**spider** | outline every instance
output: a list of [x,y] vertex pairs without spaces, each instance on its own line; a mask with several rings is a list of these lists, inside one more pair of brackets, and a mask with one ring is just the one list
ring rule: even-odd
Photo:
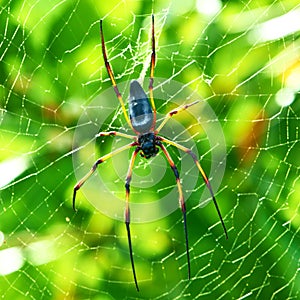
[[95,137],[112,136],[118,136],[133,140],[132,142],[101,157],[96,161],[89,172],[75,185],[73,193],[73,209],[76,210],[75,205],[76,193],[87,180],[95,171],[100,164],[117,154],[130,148],[134,148],[129,164],[127,175],[125,181],[125,222],[128,240],[130,260],[136,289],[139,291],[133,256],[130,227],[130,209],[129,205],[130,185],[134,163],[138,153],[146,159],[156,156],[161,148],[175,176],[177,186],[179,195],[179,202],[183,217],[188,273],[188,278],[190,279],[191,273],[186,212],[186,207],[178,170],[164,144],[168,144],[177,148],[190,155],[199,170],[210,193],[226,237],[228,240],[228,234],[217,203],[209,180],[201,166],[199,161],[194,153],[189,149],[177,143],[159,135],[160,131],[170,118],[176,114],[187,109],[200,101],[198,100],[173,110],[168,113],[160,124],[156,129],[156,109],[153,94],[154,70],[156,57],[155,46],[154,17],[152,13],[152,25],[151,29],[152,39],[152,48],[150,68],[149,93],[149,99],[137,79],[130,82],[129,104],[129,117],[126,110],[124,102],[117,86],[113,72],[107,57],[106,49],[103,31],[102,20],[100,20],[100,32],[102,52],[105,65],[116,95],[120,103],[126,121],[136,135],[130,135],[116,131],[102,132],[98,133]]

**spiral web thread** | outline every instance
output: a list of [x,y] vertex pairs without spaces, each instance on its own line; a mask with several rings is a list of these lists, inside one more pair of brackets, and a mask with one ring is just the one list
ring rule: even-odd
[[[215,14],[201,11],[200,0],[181,10],[179,2],[153,1],[152,8],[139,8],[139,1],[116,2],[111,7],[92,1],[3,1],[0,8],[1,27],[0,56],[1,79],[0,136],[1,143],[0,158],[0,245],[0,294],[3,299],[130,299],[134,298],[173,299],[299,299],[299,197],[300,193],[299,170],[299,78],[299,28],[295,20],[300,14],[298,1],[270,1],[263,6],[260,1],[237,1],[221,5]],[[213,109],[217,117],[206,122],[220,122],[227,145],[226,169],[221,186],[215,193],[230,237],[226,240],[212,202],[205,206],[198,202],[205,188],[193,165],[181,175],[183,189],[193,177],[197,184],[190,192],[187,203],[187,218],[190,242],[191,280],[187,280],[187,267],[180,209],[162,219],[151,223],[132,224],[132,240],[140,293],[136,292],[132,278],[124,223],[104,216],[82,194],[78,196],[78,212],[72,212],[71,196],[75,180],[72,159],[81,159],[78,168],[87,166],[99,153],[122,145],[123,140],[110,138],[95,148],[95,139],[73,146],[73,137],[79,117],[85,114],[88,126],[90,102],[110,85],[101,56],[98,18],[103,17],[109,58],[118,82],[149,76],[150,54],[149,26],[152,9],[155,13],[157,49],[156,76],[179,81],[196,90]],[[133,175],[132,202],[155,201],[177,186],[164,158],[159,156],[147,162],[138,157]],[[189,113],[175,119],[185,128],[178,132],[174,122],[168,123],[172,138],[186,146],[192,144],[204,168],[213,178],[219,175],[210,170],[211,151],[208,138],[196,119],[189,120]],[[113,163],[121,166],[120,173],[109,173],[113,165],[108,161],[94,178],[103,180],[110,193],[120,198],[124,197],[124,179],[129,161],[126,155]],[[101,114],[107,110],[113,111],[99,130],[121,130],[129,134],[120,108],[114,100],[109,99],[95,109]],[[175,107],[172,98],[163,102],[158,99],[156,103],[160,121],[163,115]],[[176,164],[181,168],[182,152],[167,147]],[[94,192],[96,202],[106,195],[96,185]],[[159,174],[161,165],[165,174],[158,183],[153,183]],[[144,177],[144,182],[134,182],[134,176]]]

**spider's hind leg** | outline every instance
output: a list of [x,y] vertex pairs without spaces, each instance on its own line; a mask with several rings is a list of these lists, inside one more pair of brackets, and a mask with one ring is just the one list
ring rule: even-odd
[[106,69],[112,83],[114,90],[115,93],[120,103],[126,121],[132,130],[134,130],[131,123],[127,112],[125,106],[125,104],[117,85],[112,69],[107,57],[106,49],[103,31],[102,18],[100,21],[100,31],[101,43],[103,59],[105,64]]
[[156,59],[155,44],[155,40],[154,21],[154,16],[153,13],[151,18],[152,20],[152,26],[151,31],[152,37],[151,35],[152,45],[151,63],[150,68],[150,73],[149,92],[150,100],[153,111],[154,116],[151,130],[154,130],[156,122],[156,110],[153,93],[154,72],[155,63]]

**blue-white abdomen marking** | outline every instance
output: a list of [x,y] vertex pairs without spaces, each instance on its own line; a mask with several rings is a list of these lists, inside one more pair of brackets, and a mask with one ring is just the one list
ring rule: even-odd
[[133,80],[130,84],[129,106],[129,110],[130,120],[133,127],[137,132],[142,134],[149,132],[152,126],[153,122],[153,113],[150,102],[146,94],[141,86],[137,80]]

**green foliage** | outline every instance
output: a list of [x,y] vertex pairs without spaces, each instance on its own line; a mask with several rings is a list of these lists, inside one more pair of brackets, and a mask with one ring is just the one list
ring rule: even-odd
[[[0,251],[0,293],[4,299],[121,299],[125,298],[194,299],[299,299],[299,197],[300,193],[299,174],[299,89],[293,82],[300,82],[299,52],[299,30],[274,39],[261,41],[255,33],[264,22],[300,9],[298,1],[224,1],[215,16],[209,16],[196,10],[196,1],[189,1],[181,8],[179,1],[155,1],[147,3],[140,1],[3,1],[0,5],[0,184],[0,230],[5,236]],[[78,191],[77,212],[72,211],[72,199],[77,159],[88,170],[95,158],[122,144],[119,138],[109,137],[90,146],[72,143],[77,123],[82,114],[87,117],[92,100],[111,86],[102,59],[99,32],[99,18],[103,20],[108,55],[118,82],[135,79],[147,68],[145,76],[149,76],[148,64],[150,50],[149,27],[152,10],[155,15],[157,61],[154,75],[163,78],[177,80],[195,90],[214,110],[222,127],[227,145],[226,170],[219,191],[215,191],[229,235],[226,241],[213,203],[203,206],[198,203],[205,188],[201,176],[187,201],[192,279],[188,281],[181,209],[152,223],[142,223],[148,212],[140,216],[141,221],[131,227],[135,262],[140,291],[136,292],[133,281],[124,222],[101,214],[95,207],[103,197],[125,197],[124,181],[129,161],[129,154],[114,161],[121,173],[116,172],[113,163],[109,161],[99,167],[98,177],[108,186],[108,192],[92,186],[93,203],[88,202],[83,191]],[[174,188],[175,182],[171,169],[165,168],[162,180],[154,185],[147,178],[145,185],[132,188],[132,203],[158,201]],[[175,118],[193,138],[204,169],[209,174],[211,156],[209,143],[201,126],[184,114]],[[106,111],[109,116],[102,125],[92,124],[99,131],[117,130],[126,131],[126,123],[116,99],[110,98],[98,106],[99,119]],[[141,178],[158,177],[164,160],[160,158],[146,161],[138,156],[134,176]],[[292,91],[295,100],[287,106],[280,106],[278,90]],[[157,100],[156,105],[161,116],[175,107],[170,101]],[[179,170],[182,165],[179,150],[168,148]],[[184,193],[190,176],[196,174],[191,167],[186,174],[181,174]],[[11,258],[17,266],[5,274],[5,266],[12,267]],[[177,141],[186,142],[184,133]]]

